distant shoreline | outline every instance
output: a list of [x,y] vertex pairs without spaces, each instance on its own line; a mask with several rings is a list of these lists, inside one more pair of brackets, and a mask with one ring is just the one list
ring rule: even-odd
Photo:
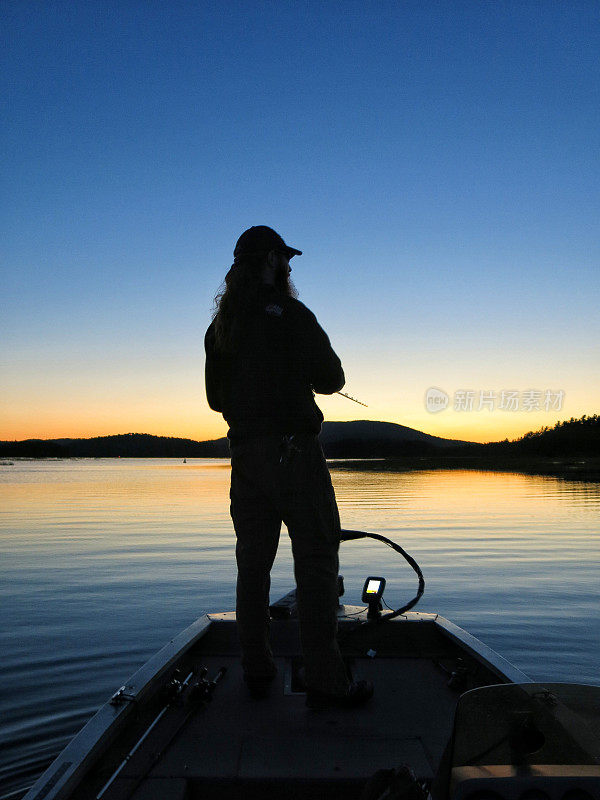
[[497,458],[487,456],[446,455],[442,456],[397,457],[378,459],[356,459],[352,458],[336,460],[336,468],[346,468],[354,470],[385,471],[452,470],[472,470],[519,473],[552,477],[589,482],[600,482],[600,457],[576,457],[564,458],[520,456]]
[[[357,471],[405,472],[435,470],[465,470],[519,473],[552,477],[562,479],[589,482],[600,482],[600,457],[547,457],[468,455],[434,454],[421,456],[371,457],[335,457],[326,459],[332,468]],[[43,457],[17,456],[0,458],[0,466],[12,466],[17,462],[46,460],[53,461],[94,461],[106,458],[117,458],[124,461],[134,458],[145,458],[149,459],[164,458],[183,460],[181,456],[164,455],[160,456],[137,456],[49,456]],[[191,459],[200,458],[229,460],[227,456],[186,456]]]
[[[518,440],[493,442],[481,444],[437,437],[394,423],[366,420],[324,423],[319,437],[327,459],[343,459],[347,467],[391,470],[460,469],[489,470],[554,476],[567,479],[600,481],[600,414],[559,422],[553,427],[530,432]],[[72,439],[0,441],[0,459],[5,461],[16,458],[227,458],[231,454],[227,438],[200,442],[192,440],[141,433],[129,433],[85,439]]]

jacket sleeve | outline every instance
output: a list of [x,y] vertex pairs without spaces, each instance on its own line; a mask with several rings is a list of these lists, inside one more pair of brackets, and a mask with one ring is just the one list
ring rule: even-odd
[[206,357],[205,368],[205,384],[207,400],[211,409],[218,412],[222,412],[222,395],[221,372],[218,359],[216,357],[214,345],[214,330],[212,324],[207,331],[204,339]]
[[307,363],[311,384],[314,391],[321,394],[332,394],[342,389],[345,383],[345,378],[340,359],[332,348],[329,338],[318,322],[314,314],[305,308],[306,329],[304,334],[305,338]]

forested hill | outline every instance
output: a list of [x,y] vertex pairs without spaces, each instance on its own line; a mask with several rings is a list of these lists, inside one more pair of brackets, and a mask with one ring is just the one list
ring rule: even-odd
[[[480,444],[439,438],[398,424],[372,421],[324,422],[321,439],[325,453],[329,458],[377,458],[428,457],[444,460],[475,456],[489,460],[528,457],[539,458],[581,456],[600,457],[600,415],[595,415],[559,422],[554,426],[530,432],[518,439]],[[202,442],[181,438],[158,436],[141,433],[130,433],[119,435],[80,439],[0,441],[0,457],[142,457],[229,457],[229,450],[226,438]]]
[[226,439],[202,442],[181,438],[158,436],[141,433],[130,433],[118,435],[98,437],[85,439],[27,440],[19,442],[0,442],[0,457],[93,457],[97,458],[126,457],[225,457],[229,455]]
[[600,456],[600,415],[596,414],[590,416],[584,414],[581,418],[558,422],[551,428],[546,426],[537,431],[528,433],[516,440],[511,441],[507,439],[482,445],[473,444],[463,449],[480,450],[491,453],[533,456]]
[[[29,440],[19,442],[0,442],[0,456],[47,457],[229,457],[229,450],[226,438],[200,442],[188,439],[155,436],[142,433],[131,433],[119,435],[81,439]],[[360,420],[345,422],[324,422],[320,437],[326,454],[330,457],[379,457],[437,452],[440,448],[451,448],[465,443],[458,440],[443,439],[394,423]]]

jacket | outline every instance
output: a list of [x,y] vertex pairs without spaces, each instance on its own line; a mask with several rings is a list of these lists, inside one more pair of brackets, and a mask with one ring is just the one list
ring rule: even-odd
[[314,314],[300,302],[281,293],[271,286],[263,285],[245,321],[240,343],[235,354],[225,354],[215,348],[214,321],[205,334],[206,365],[205,374],[207,401],[212,409],[222,413],[229,426],[228,436],[232,442],[254,436],[273,434],[319,433],[324,416],[314,401],[314,392],[331,395],[343,387],[345,379],[340,360],[332,348],[328,336],[318,323]]

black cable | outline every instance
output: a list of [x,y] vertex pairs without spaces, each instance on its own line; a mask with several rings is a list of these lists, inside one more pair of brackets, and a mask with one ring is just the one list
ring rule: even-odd
[[414,570],[418,577],[419,584],[417,593],[415,597],[401,608],[379,617],[377,622],[385,622],[404,613],[412,608],[418,603],[424,592],[424,578],[421,570],[417,562],[400,546],[392,541],[381,535],[368,532],[352,530],[342,529],[340,533],[340,541],[348,541],[363,538],[371,538],[382,542],[401,554]]

